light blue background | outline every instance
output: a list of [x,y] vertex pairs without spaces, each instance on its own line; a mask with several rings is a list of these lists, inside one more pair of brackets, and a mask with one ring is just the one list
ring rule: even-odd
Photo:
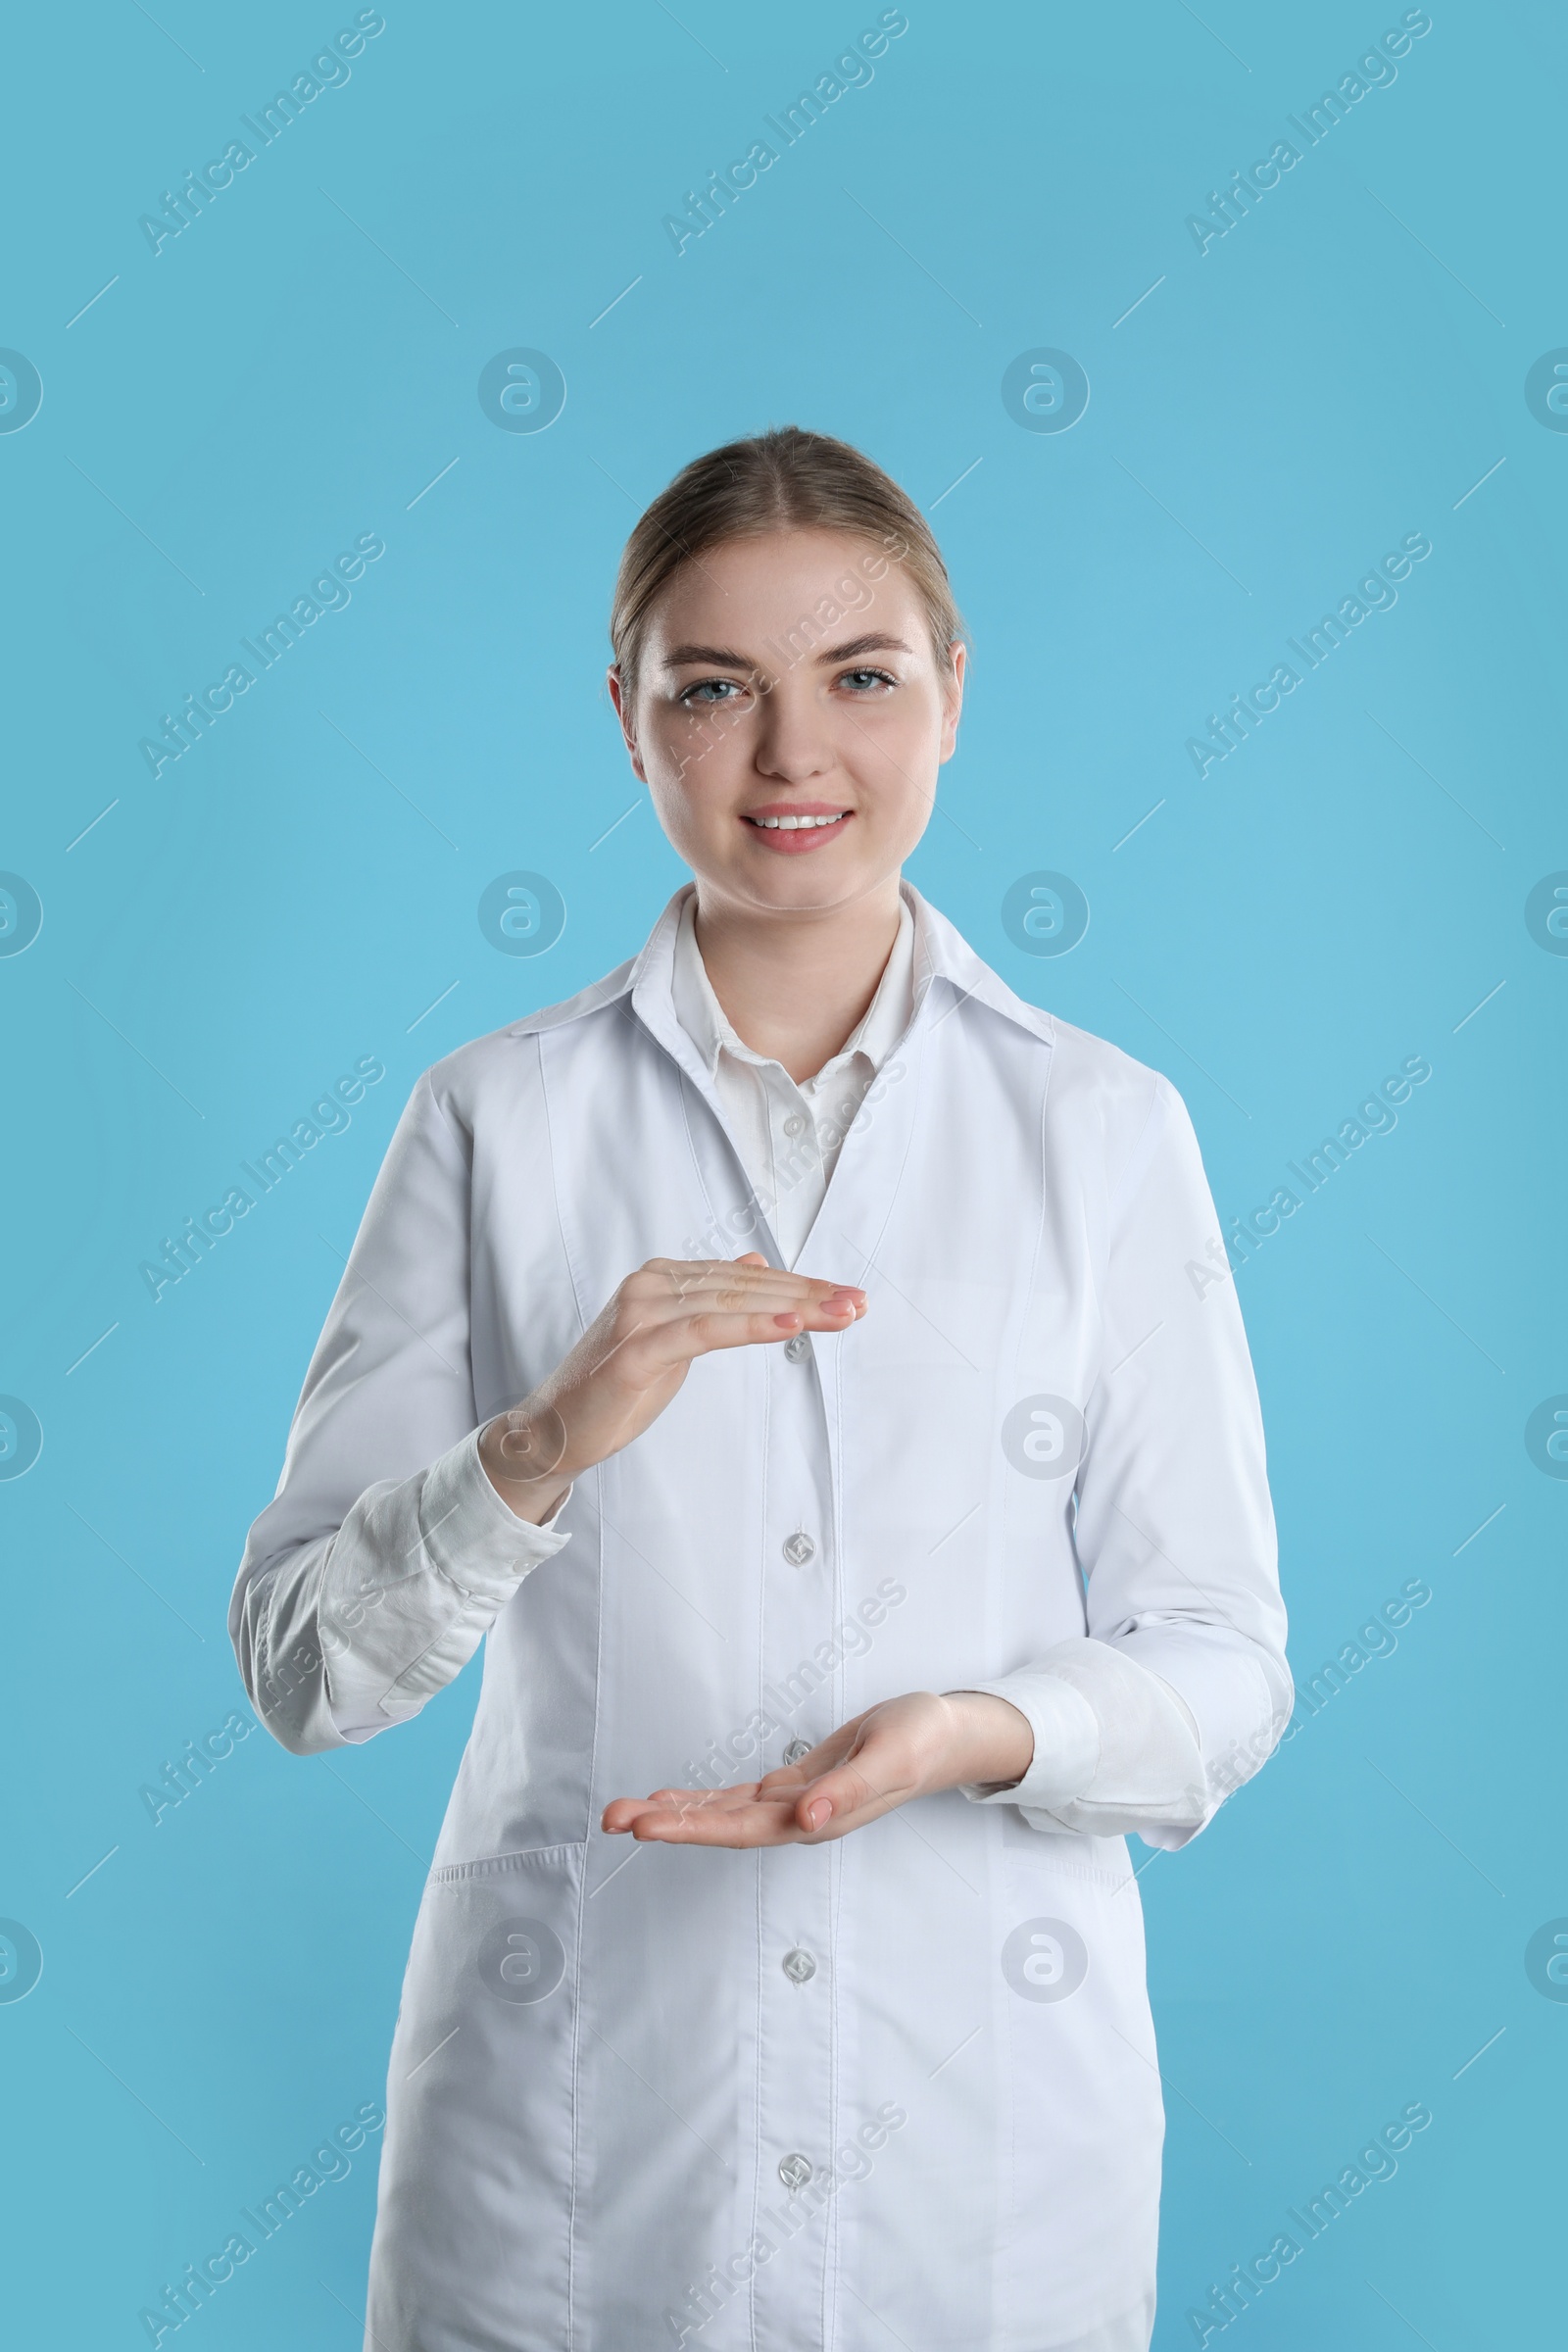
[[[270,1494],[302,1371],[397,1112],[419,1069],[466,1039],[573,991],[635,949],[680,873],[632,783],[601,687],[610,580],[635,513],[690,455],[769,421],[799,420],[860,443],[934,515],[975,643],[964,738],[912,875],[1017,989],[1167,1071],[1192,1106],[1220,1211],[1249,1211],[1407,1054],[1433,1077],[1238,1276],[1267,1420],[1296,1670],[1303,1681],[1412,1577],[1434,1597],[1181,1857],[1139,1846],[1170,2118],[1157,2346],[1195,2341],[1184,2316],[1410,2101],[1434,2123],[1230,2331],[1256,2348],[1544,2341],[1561,2216],[1564,2005],[1527,1980],[1527,1939],[1568,1907],[1560,1822],[1563,1485],[1526,1455],[1527,1415],[1567,1384],[1560,1232],[1567,965],[1527,934],[1526,894],[1568,859],[1560,707],[1567,442],[1526,410],[1526,369],[1568,337],[1559,213],[1568,27],[1549,6],[1436,5],[1432,31],[1239,225],[1200,256],[1184,222],[1402,13],[1357,4],[963,8],[919,0],[877,69],[678,259],[661,220],[829,65],[877,8],[619,1],[589,13],[397,4],[353,70],[155,259],[136,221],[354,16],[288,0],[262,13],[99,3],[12,27],[3,342],[41,370],[42,411],[0,444],[7,667],[0,860],[42,896],[42,934],[0,969],[9,1128],[1,1383],[42,1420],[41,1459],[1,1493],[7,1812],[0,1904],[42,1941],[42,1981],[0,2014],[7,2340],[74,2347],[145,2342],[136,2314],[382,2084],[408,1932],[476,1690],[472,1670],[396,1738],[304,1764],[256,1734],[155,1829],[137,1790],[242,1700],[222,1619],[246,1525]],[[355,2347],[373,2201],[374,2142],[191,2322],[209,2347]],[[137,1267],[361,1055],[388,1067],[353,1116],[156,1306]],[[365,531],[387,554],[188,756],[152,780],[137,742]],[[1433,555],[1242,748],[1200,782],[1183,743],[1415,530]],[[1020,954],[999,920],[1007,886],[1037,866],[1071,874],[1093,908],[1087,938],[1059,962]],[[553,878],[568,920],[537,963],[497,955],[477,928],[480,892],[514,867]],[[569,390],[547,433],[499,432],[475,398],[482,366],[517,344],[550,353]],[[1035,345],[1074,354],[1093,393],[1069,433],[1023,432],[1002,406],[1004,368]]]

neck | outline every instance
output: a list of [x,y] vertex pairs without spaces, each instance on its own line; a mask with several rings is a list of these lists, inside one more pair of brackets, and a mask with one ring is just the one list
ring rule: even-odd
[[896,874],[851,904],[826,909],[763,911],[720,900],[698,885],[696,936],[710,985],[731,1026],[752,1052],[779,1061],[797,1083],[813,1076],[847,1042],[872,1003],[898,931],[901,902]]

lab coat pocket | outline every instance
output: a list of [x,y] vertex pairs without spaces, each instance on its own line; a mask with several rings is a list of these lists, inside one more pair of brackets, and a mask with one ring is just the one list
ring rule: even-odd
[[575,1842],[490,1857],[431,1872],[416,1922],[391,2058],[368,2339],[402,2352],[453,2352],[505,2346],[509,2352],[556,2352],[570,2339],[570,2227],[578,1954],[584,1844]]

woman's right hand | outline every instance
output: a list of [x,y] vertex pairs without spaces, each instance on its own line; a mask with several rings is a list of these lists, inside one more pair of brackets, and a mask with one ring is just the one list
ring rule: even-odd
[[491,1484],[516,1516],[538,1525],[555,1509],[576,1476],[628,1445],[656,1419],[679,1389],[694,1358],[714,1349],[786,1341],[804,1331],[836,1332],[848,1329],[867,1310],[864,1290],[780,1271],[755,1251],[732,1261],[652,1260],[623,1281],[602,1313],[553,1374],[520,1404],[487,1424],[480,1436],[479,1456]]

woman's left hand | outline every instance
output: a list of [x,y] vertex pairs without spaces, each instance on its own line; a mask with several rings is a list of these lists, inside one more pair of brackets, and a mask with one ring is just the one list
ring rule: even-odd
[[1033,1758],[1033,1735],[1026,1717],[1006,1701],[990,1693],[917,1691],[879,1703],[835,1731],[798,1763],[776,1769],[758,1781],[715,1790],[663,1788],[643,1799],[616,1798],[605,1810],[602,1827],[609,1834],[629,1832],[639,1840],[739,1847],[823,1842],[865,1825],[909,1799],[968,1784],[1009,1785],[1022,1777]]

